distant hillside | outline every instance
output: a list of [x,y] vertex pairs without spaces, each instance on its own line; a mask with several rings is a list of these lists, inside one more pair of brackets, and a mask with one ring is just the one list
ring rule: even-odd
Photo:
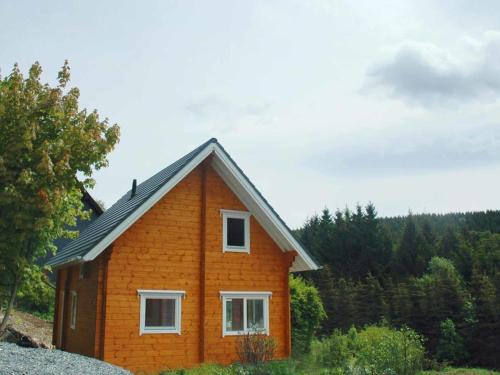
[[[422,226],[426,221],[437,235],[442,235],[447,227],[451,227],[455,229],[459,229],[465,227],[469,230],[474,231],[489,231],[493,233],[500,233],[500,210],[487,210],[474,212],[439,214],[412,214],[417,226]],[[403,216],[380,218],[381,223],[388,229],[391,235],[392,239],[398,239],[404,227],[407,215]]]

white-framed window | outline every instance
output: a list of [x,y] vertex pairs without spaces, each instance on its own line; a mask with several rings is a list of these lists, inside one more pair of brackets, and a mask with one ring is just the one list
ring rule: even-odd
[[250,253],[250,218],[251,214],[248,212],[228,210],[221,210],[221,214],[223,219],[223,252],[243,252]]
[[222,301],[222,312],[223,320],[222,324],[223,332],[223,336],[234,335],[240,335],[248,333],[263,333],[269,335],[269,299],[273,294],[270,292],[243,292],[221,291],[220,294]]
[[70,325],[71,329],[75,329],[76,325],[77,311],[78,297],[77,292],[73,291],[71,291],[71,308]]
[[181,334],[181,300],[185,295],[185,291],[159,290],[138,290],[140,301],[140,335],[147,334],[170,333]]

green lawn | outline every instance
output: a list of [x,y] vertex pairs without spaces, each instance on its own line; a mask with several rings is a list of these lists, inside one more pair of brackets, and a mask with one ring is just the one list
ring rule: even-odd
[[500,375],[500,372],[493,371],[480,369],[454,368],[456,369],[446,369],[442,371],[438,372],[436,371],[425,371],[420,373],[419,375],[475,375]]
[[[238,366],[230,366],[226,367],[206,364],[200,367],[188,370],[172,371],[166,371],[159,374],[160,375],[248,375],[272,375],[270,374],[287,375],[339,374],[344,372],[337,372],[325,369],[320,370],[306,369],[297,369],[292,362],[281,361],[268,364],[259,370],[255,368],[245,368]],[[500,372],[481,369],[453,368],[448,368],[441,371],[423,371],[418,373],[418,375],[500,375]]]

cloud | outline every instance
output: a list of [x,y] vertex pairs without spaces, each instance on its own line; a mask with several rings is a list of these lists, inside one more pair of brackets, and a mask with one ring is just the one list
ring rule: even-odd
[[338,176],[365,177],[374,177],[400,175],[409,175],[434,173],[496,165],[500,165],[500,125],[486,125],[482,126],[456,127],[451,131],[432,132],[427,129],[413,129],[409,131],[396,130],[367,134],[353,142],[348,143],[344,140],[333,150],[325,151],[307,164],[314,164],[316,168],[329,175]]
[[463,102],[479,100],[484,101],[492,101],[500,97],[500,32],[490,32],[485,34],[483,40],[466,39],[466,48],[462,54],[453,54],[435,45],[412,42],[405,43],[395,48],[390,58],[383,62],[374,65],[367,71],[367,86],[386,88],[392,97],[399,98],[411,103],[415,103],[426,106],[437,106],[451,102]]

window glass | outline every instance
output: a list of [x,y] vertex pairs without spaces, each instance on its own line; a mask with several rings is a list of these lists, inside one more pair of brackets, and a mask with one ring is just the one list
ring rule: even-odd
[[264,301],[261,299],[247,299],[247,328],[250,330],[264,330]]
[[233,218],[229,217],[227,220],[227,246],[238,246],[242,247],[245,246],[245,219],[241,218]]
[[175,299],[158,299],[148,298],[146,300],[145,323],[145,327],[162,327],[175,328],[176,303]]
[[244,304],[243,303],[243,299],[229,299],[226,303],[226,331],[243,331],[243,308]]
[[72,296],[71,301],[71,320],[70,324],[71,328],[75,328],[76,324],[77,306],[77,294],[73,292],[71,296]]

